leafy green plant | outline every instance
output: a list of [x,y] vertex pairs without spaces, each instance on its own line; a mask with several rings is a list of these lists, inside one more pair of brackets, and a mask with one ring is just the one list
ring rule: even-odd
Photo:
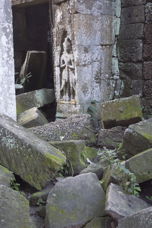
[[146,196],[146,198],[151,201],[152,201],[152,196]]
[[126,193],[132,194],[138,197],[141,190],[139,184],[137,183],[136,176],[133,174],[135,173],[130,172],[130,170],[125,167],[125,162],[123,162],[119,159],[117,157],[116,150],[109,150],[106,148],[105,147],[103,152],[102,150],[102,159],[104,159],[109,167],[113,174],[116,178],[120,185]]
[[13,190],[18,191],[20,191],[20,184],[16,182],[17,181],[13,179],[10,184],[10,186]]

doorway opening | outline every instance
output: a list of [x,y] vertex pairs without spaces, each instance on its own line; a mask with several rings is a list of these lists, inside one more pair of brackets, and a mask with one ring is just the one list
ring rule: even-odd
[[[36,4],[20,4],[12,7],[13,15],[13,25],[14,47],[15,75],[16,95],[23,93],[30,92],[36,90],[47,88],[48,89],[54,89],[53,64],[53,49],[51,20],[49,0],[48,2]],[[55,103],[42,108],[42,110],[49,121],[54,119],[55,111],[56,106]]]
[[53,67],[52,54],[51,31],[50,24],[49,7],[49,3],[44,3],[46,4],[30,5],[13,7],[13,20],[14,42],[14,52],[15,68],[15,72],[16,83],[24,84],[24,92],[28,92],[34,90],[44,88],[54,88],[53,77]]

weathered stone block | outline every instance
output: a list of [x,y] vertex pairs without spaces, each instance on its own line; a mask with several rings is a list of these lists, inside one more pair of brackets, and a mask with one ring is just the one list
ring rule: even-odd
[[144,10],[144,5],[139,5],[141,6],[135,6],[124,8],[122,8],[122,12],[121,23],[123,24],[138,23],[144,23],[145,19]]
[[0,163],[5,167],[6,167],[18,175],[25,181],[37,189],[43,188],[51,179],[55,177],[56,173],[60,170],[65,163],[65,156],[58,150],[52,146],[37,137],[29,131],[25,129],[9,119],[1,115],[0,120]]
[[146,23],[150,24],[148,23],[152,23],[152,3],[150,2],[148,2],[145,6],[145,17],[146,21],[145,19]]
[[147,228],[151,228],[152,220],[152,207],[151,207],[144,209],[134,214],[123,219],[119,221],[118,228],[138,228],[136,227],[141,228],[145,227]]
[[0,185],[0,227],[11,228],[32,228],[34,227],[30,219],[29,214],[29,205],[28,201],[23,195],[18,192],[11,189],[3,185]]
[[152,62],[144,62],[143,75],[145,80],[146,79],[152,79]]
[[89,158],[91,160],[97,156],[97,150],[92,148],[88,147],[85,146],[85,141],[79,140],[71,140],[67,141],[62,141],[50,142],[50,144],[62,151],[64,151],[65,154],[68,161],[70,161],[71,166],[73,174],[72,172],[71,175],[74,174],[79,174],[81,170],[85,168],[87,163],[87,158]]
[[146,80],[144,83],[143,93],[145,97],[151,98],[152,96],[152,80]]
[[112,38],[112,17],[106,15],[102,15],[97,17],[91,15],[75,14],[74,15],[74,20],[73,24],[74,28],[75,42],[76,45],[82,45],[86,46],[88,45],[99,46],[102,44],[111,44],[113,43]]
[[35,127],[36,128],[31,128],[32,132],[36,134],[38,136],[47,141],[52,141],[71,140],[84,140],[89,144],[95,143],[96,141],[95,131],[94,130],[91,123],[90,115],[85,114],[83,115],[73,115],[70,117],[66,119],[62,120],[57,120],[54,122],[52,122],[43,126]]
[[126,128],[119,126],[117,127],[116,127],[109,129],[102,129],[99,131],[97,145],[101,147],[112,148],[117,148],[122,141],[124,132]]
[[0,185],[4,185],[10,187],[12,183],[15,179],[15,178],[12,172],[10,171],[6,168],[0,165]]
[[122,147],[121,150],[123,152],[127,155],[130,156],[135,155],[143,151],[152,147],[152,119],[148,119],[135,124],[129,126],[129,128],[125,130]]
[[120,71],[120,77],[124,79],[125,79],[129,78],[133,80],[137,80],[142,79],[142,64],[140,63],[121,63],[120,61],[119,65]]
[[122,0],[122,7],[125,7],[137,5],[141,5],[146,3],[146,0]]
[[90,163],[92,164],[88,165],[88,167],[81,171],[80,174],[93,173],[95,173],[97,176],[99,180],[101,180],[103,176],[104,168],[102,165],[103,164],[95,163]]
[[152,113],[152,99],[150,98],[142,98],[143,113],[148,117],[151,117]]
[[88,174],[82,174],[75,177],[69,177],[57,183],[50,193],[48,197],[46,209],[46,228],[57,228],[82,227],[93,218],[96,217],[102,216],[104,213],[105,194],[95,174],[90,173]]
[[53,103],[55,99],[54,90],[52,89],[39,89],[41,90],[37,90],[21,94],[16,96],[17,110],[17,112],[18,114],[27,110],[34,107],[38,107],[36,108],[42,107],[47,104]]
[[106,194],[106,199],[105,212],[109,215],[111,216],[117,221],[123,218],[124,217],[135,214],[137,212],[138,212],[143,209],[150,207],[150,205],[144,201],[133,195],[125,194],[120,186],[114,184],[110,184]]
[[105,128],[108,128],[121,125],[124,126],[126,126],[132,123],[134,123],[140,121],[142,118],[142,110],[141,108],[139,96],[131,96],[131,97],[119,99],[111,100],[113,101],[108,101],[104,103],[102,103],[101,108],[101,119],[103,123]]
[[134,39],[142,39],[144,36],[144,24],[142,23],[138,23],[134,24],[130,24],[122,25],[120,27],[120,32],[119,39],[127,40]]
[[28,128],[33,127],[35,127],[41,125],[47,124],[48,122],[44,115],[38,110],[39,109],[35,107],[33,108],[32,108],[24,112],[19,114],[18,117],[18,124],[19,124],[23,126]]
[[131,172],[135,174],[138,183],[142,183],[148,181],[152,179],[152,149],[149,149],[136,155],[126,161],[126,166]]
[[145,24],[144,31],[144,41],[147,45],[148,44],[150,43],[151,45],[152,41],[152,24]]
[[144,47],[143,54],[143,58],[146,60],[150,60],[151,62],[152,58],[152,44],[145,44]]
[[132,80],[131,88],[132,90],[132,95],[140,95],[140,97],[143,93],[143,80]]
[[142,40],[123,40],[119,42],[119,60],[123,62],[137,62],[142,61],[142,51],[143,45]]
[[76,12],[87,15],[87,14],[98,15],[104,14],[107,15],[112,15],[114,14],[112,6],[112,1],[106,0],[95,0],[97,1],[91,0],[84,0],[80,2],[81,1],[74,0],[71,5],[72,5],[72,9],[73,13],[77,13]]

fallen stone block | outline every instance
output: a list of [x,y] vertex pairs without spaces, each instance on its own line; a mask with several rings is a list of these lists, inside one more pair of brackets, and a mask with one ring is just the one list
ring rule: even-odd
[[133,173],[135,174],[136,178],[138,183],[142,183],[148,181],[152,179],[152,148],[150,149],[149,149],[132,157],[125,162],[126,167]]
[[101,147],[104,147],[112,149],[118,148],[120,143],[122,143],[123,137],[124,132],[126,128],[124,127],[119,126],[109,129],[100,129],[98,136],[98,138],[97,145]]
[[34,187],[39,190],[43,188],[52,178],[54,178],[57,173],[62,167],[65,163],[65,156],[57,149],[46,142],[42,140],[37,137],[31,132],[24,128],[20,126],[14,121],[4,116],[0,116],[0,164],[9,169],[16,174],[20,176],[23,180],[27,182]]
[[23,112],[34,107],[41,108],[39,107],[43,107],[43,106],[54,102],[55,100],[54,90],[52,89],[39,89],[41,90],[36,90],[29,92],[17,95],[16,97],[17,113],[18,114]]
[[18,124],[22,125],[23,126],[28,128],[33,127],[39,126],[42,125],[49,123],[48,122],[44,115],[38,110],[39,109],[35,107],[33,108],[32,108],[24,112],[19,114],[17,120]]
[[23,195],[18,192],[11,189],[3,185],[0,185],[0,227],[5,228],[32,228],[34,227],[30,219],[29,212],[29,203]]
[[150,205],[146,202],[139,198],[133,195],[126,194],[123,192],[121,187],[112,183],[111,183],[108,188],[106,195],[106,201],[105,210],[106,214],[111,216],[113,216],[111,217],[117,221],[123,218],[133,214],[140,211],[141,210],[150,207]]
[[118,99],[113,100],[102,103],[101,108],[101,119],[105,128],[109,128],[117,126],[127,126],[134,123],[139,122],[142,118],[143,117],[141,105],[139,96],[135,95],[130,97]]
[[82,227],[93,218],[102,216],[104,214],[105,194],[95,174],[91,173],[87,174],[82,174],[75,177],[69,177],[57,183],[50,193],[48,197],[46,209],[46,228],[61,228],[78,227],[78,228]]
[[150,207],[145,209],[144,209],[140,211],[139,212],[125,218],[119,221],[118,228],[145,228],[143,227],[147,228],[151,228],[152,226],[152,207]]
[[102,179],[104,170],[102,165],[98,163],[91,163],[89,166],[81,171],[80,174],[89,173],[95,173],[100,181]]
[[145,120],[135,124],[128,126],[130,127],[126,129],[124,133],[123,142],[121,148],[120,147],[119,152],[121,155],[125,155],[128,157],[135,155],[143,151],[152,147],[152,117],[151,119]]
[[13,173],[6,168],[0,165],[0,185],[4,185],[8,187],[10,187],[13,182],[14,180],[15,182],[15,178],[13,174]]
[[87,165],[87,159],[91,160],[97,156],[97,150],[94,148],[88,147],[85,145],[85,141],[81,140],[70,140],[66,141],[60,141],[48,142],[52,145],[65,153],[67,160],[70,163],[71,175],[75,175],[80,173],[80,171],[84,169]]
[[83,115],[73,115],[70,117],[66,119],[61,120],[57,120],[54,122],[52,122],[43,126],[35,127],[30,130],[38,136],[47,141],[54,141],[73,140],[85,140],[87,144],[95,144],[96,142],[96,135],[93,127],[92,127],[90,115],[86,114],[81,114]]

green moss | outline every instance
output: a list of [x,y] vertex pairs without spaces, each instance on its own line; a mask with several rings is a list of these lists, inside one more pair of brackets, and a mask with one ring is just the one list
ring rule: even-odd
[[147,133],[142,133],[141,131],[141,135],[149,141],[151,141],[152,143],[152,135]]
[[60,151],[60,157],[54,155],[49,153],[46,153],[45,156],[47,159],[47,164],[49,164],[50,163],[52,168],[55,168],[59,166],[60,168],[60,166],[65,164],[66,162],[66,158]]
[[95,159],[97,156],[98,150],[96,148],[85,146],[85,148],[82,152],[81,155],[83,160],[86,161],[87,157],[88,158],[91,160]]
[[12,174],[13,173],[6,168],[0,165],[0,170],[4,173],[8,174]]

